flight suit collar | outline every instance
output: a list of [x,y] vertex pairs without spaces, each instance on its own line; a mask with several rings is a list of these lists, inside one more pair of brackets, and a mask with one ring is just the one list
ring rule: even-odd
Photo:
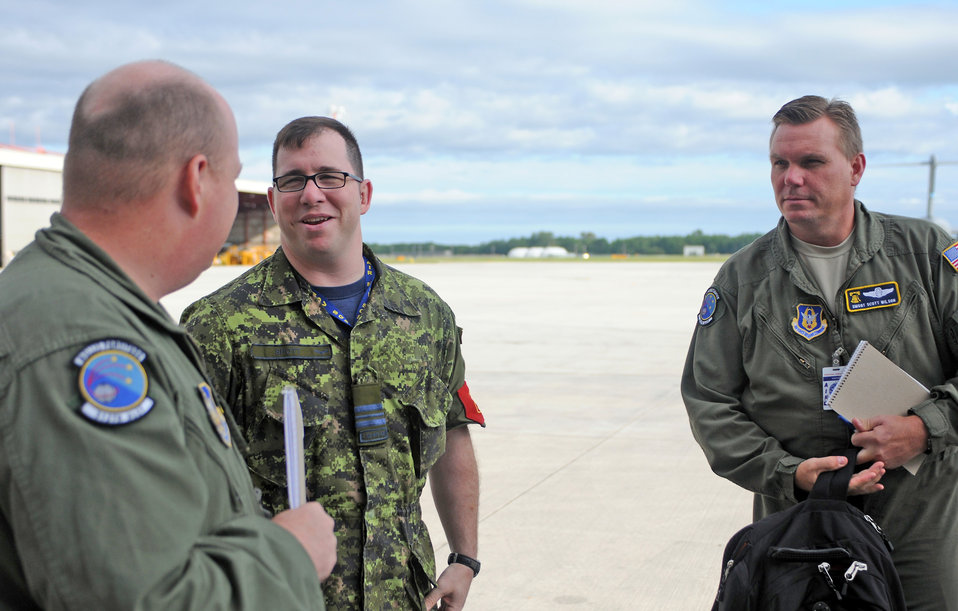
[[126,304],[145,318],[149,318],[173,335],[186,335],[185,331],[173,320],[162,306],[153,300],[136,284],[130,278],[110,256],[71,222],[57,212],[51,216],[51,226],[37,233],[36,240],[39,247],[63,264],[90,278],[98,286]]
[[[859,200],[855,200],[855,224],[853,232],[851,255],[849,259],[849,269],[857,269],[860,265],[874,257],[884,243],[885,237],[884,225],[878,217],[870,212]],[[805,276],[798,259],[798,252],[793,248],[791,235],[783,216],[779,221],[771,248],[776,263],[795,277],[798,282],[812,285]]]

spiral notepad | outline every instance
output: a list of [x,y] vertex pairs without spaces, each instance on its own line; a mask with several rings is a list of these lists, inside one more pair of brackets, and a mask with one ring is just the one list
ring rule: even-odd
[[[931,396],[928,389],[893,362],[867,341],[862,340],[852,355],[845,370],[827,401],[828,406],[849,421],[853,418],[863,419],[884,415],[906,415],[908,410]],[[906,464],[905,468],[914,475],[925,455],[920,455]]]

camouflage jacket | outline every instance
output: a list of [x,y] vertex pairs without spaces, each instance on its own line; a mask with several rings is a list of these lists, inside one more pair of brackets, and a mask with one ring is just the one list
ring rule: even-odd
[[[351,331],[329,316],[307,282],[296,273],[281,250],[225,286],[188,307],[181,318],[200,346],[214,384],[225,398],[250,445],[248,462],[255,485],[262,491],[263,505],[276,511],[287,507],[283,425],[283,388],[291,384],[297,391],[303,412],[307,499],[320,501],[335,520],[339,561],[323,588],[329,607],[339,609],[419,608],[436,572],[432,544],[421,515],[420,498],[428,470],[445,450],[445,430],[471,422],[457,392],[464,384],[464,364],[460,350],[460,337],[452,310],[424,283],[385,265],[365,250],[377,274],[368,300]],[[385,414],[384,440],[360,445],[353,406],[364,406]]]

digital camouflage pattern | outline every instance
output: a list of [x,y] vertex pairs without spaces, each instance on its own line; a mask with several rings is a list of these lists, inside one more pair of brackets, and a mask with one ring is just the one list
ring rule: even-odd
[[[250,446],[247,463],[267,509],[278,511],[287,507],[284,449],[282,388],[291,384],[297,391],[303,412],[307,499],[320,501],[336,523],[339,561],[323,588],[328,606],[337,609],[422,608],[422,600],[431,587],[435,566],[432,543],[422,518],[419,500],[428,470],[445,451],[445,429],[470,423],[456,391],[464,384],[464,364],[460,351],[460,338],[451,309],[426,284],[381,263],[367,248],[364,255],[373,262],[376,278],[368,301],[351,333],[329,316],[307,282],[294,271],[281,249],[230,283],[184,310],[182,320],[201,348],[214,384],[225,398]],[[379,445],[359,447],[353,418],[353,387],[380,394],[387,421],[388,439]]]

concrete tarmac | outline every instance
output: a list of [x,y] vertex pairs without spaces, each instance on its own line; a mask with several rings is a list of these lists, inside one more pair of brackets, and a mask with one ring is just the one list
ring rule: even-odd
[[[482,262],[405,263],[396,266],[430,284],[452,307],[462,328],[467,381],[488,422],[486,429],[471,428],[480,468],[480,574],[474,582],[465,609],[473,611],[526,610],[707,610],[715,595],[725,541],[750,520],[751,494],[712,474],[701,451],[692,438],[679,390],[681,371],[701,300],[720,264],[712,262],[505,261]],[[162,301],[175,319],[190,302],[205,295],[243,271],[240,267],[213,267],[195,282]],[[422,500],[441,571],[449,550],[428,490]]]

